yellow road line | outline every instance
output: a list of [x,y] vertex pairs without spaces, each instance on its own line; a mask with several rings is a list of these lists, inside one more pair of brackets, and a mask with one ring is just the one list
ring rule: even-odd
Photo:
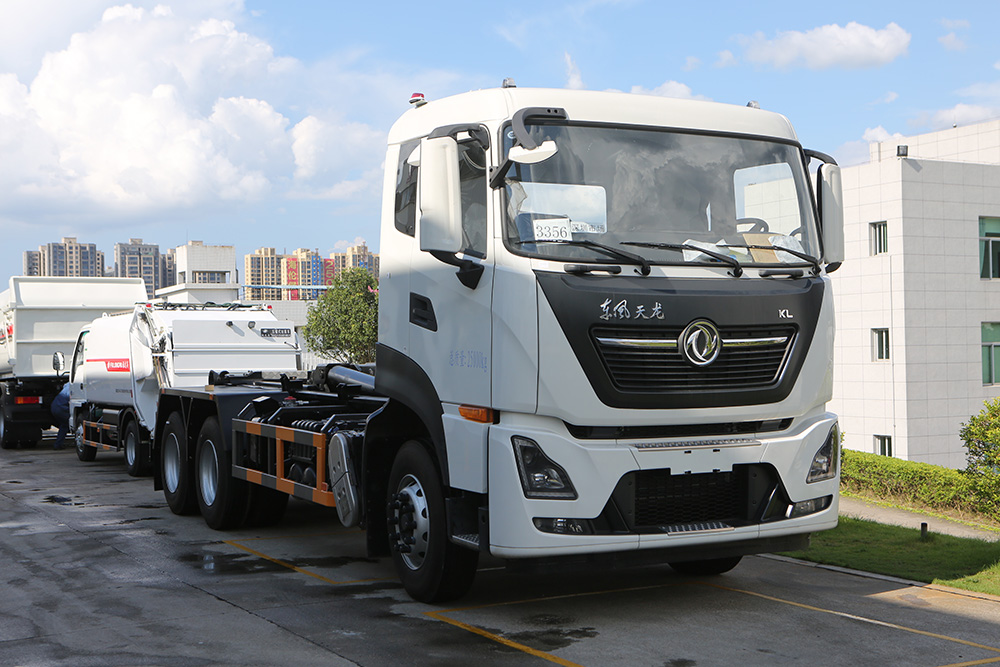
[[[958,638],[913,628],[843,612],[821,608],[776,597],[752,591],[728,587],[707,582],[691,582],[699,585],[739,593],[785,604],[808,610],[829,614],[844,618],[898,630],[964,645],[1000,654],[1000,648],[989,646]],[[963,665],[974,665],[1000,662],[1000,657],[958,664]],[[957,667],[955,664],[945,667]]]
[[[566,667],[583,667],[578,664],[505,638],[473,625],[445,616],[450,614],[503,606],[507,606],[609,594],[632,592],[687,585],[697,585],[751,596],[803,609],[946,641],[1000,654],[1000,649],[970,641],[937,633],[907,627],[902,625],[792,601],[761,593],[729,587],[702,581],[691,581],[674,583],[575,593],[519,600],[424,612],[429,617],[541,659]],[[317,579],[332,585],[339,585],[388,580],[385,578],[374,578],[345,581],[337,581],[309,571],[245,546],[233,539],[224,543],[291,570]],[[1000,663],[1000,655],[996,657],[946,665],[942,667],[967,667]],[[264,540],[276,538],[249,538],[245,541],[256,539]]]
[[423,613],[430,617],[491,640],[539,658],[567,667],[581,667],[583,666],[556,656],[507,639],[501,636],[482,629],[476,626],[443,616],[447,612],[431,611]]
[[337,581],[291,564],[265,554],[240,544],[236,541],[224,541],[223,543],[242,550],[273,563],[332,585],[337,585],[350,584],[388,580],[385,578],[370,578],[354,580],[341,581]]

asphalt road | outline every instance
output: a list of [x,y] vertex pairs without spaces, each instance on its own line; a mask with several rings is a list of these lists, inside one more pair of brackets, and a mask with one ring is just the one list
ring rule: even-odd
[[507,574],[499,562],[485,558],[471,594],[456,604],[441,608],[412,602],[397,584],[390,561],[365,558],[363,532],[340,528],[335,511],[293,500],[285,521],[277,527],[221,533],[210,530],[199,517],[175,517],[149,479],[128,478],[121,456],[101,452],[94,463],[79,463],[73,450],[0,450],[0,665],[275,665],[467,665],[666,665],[933,665],[1000,664],[1000,600],[825,569],[773,557],[748,557],[731,574],[710,578],[682,577],[663,567],[627,571],[527,576]]

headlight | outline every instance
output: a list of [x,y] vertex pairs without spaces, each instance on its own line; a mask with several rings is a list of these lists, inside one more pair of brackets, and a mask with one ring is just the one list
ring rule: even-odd
[[806,481],[807,483],[811,483],[830,479],[836,477],[839,456],[840,436],[839,426],[836,422],[831,429],[824,444],[814,455]]
[[515,435],[512,440],[520,478],[524,494],[526,498],[566,499],[575,500],[578,496],[565,470],[546,456],[535,441]]

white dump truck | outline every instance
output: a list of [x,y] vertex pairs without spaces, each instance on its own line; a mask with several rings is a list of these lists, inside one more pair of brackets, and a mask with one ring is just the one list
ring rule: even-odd
[[42,431],[52,425],[51,402],[65,382],[65,377],[53,368],[53,355],[57,352],[71,354],[80,327],[107,312],[130,310],[136,302],[146,299],[145,283],[139,278],[26,277],[16,276],[9,279],[9,288],[0,293],[0,447],[11,448],[19,444],[35,444],[41,439]]
[[365,527],[371,556],[391,555],[404,588],[419,601],[440,601],[461,596],[472,584],[480,552],[494,555],[516,569],[664,562],[685,573],[716,574],[729,570],[746,554],[802,548],[811,534],[837,525],[839,436],[836,416],[825,410],[832,391],[833,302],[828,274],[844,259],[840,168],[823,153],[804,150],[786,117],[756,108],[619,93],[504,87],[428,102],[420,96],[389,132],[382,206],[378,339],[374,374],[338,365],[315,369],[308,382],[283,378],[279,383],[215,372],[206,387],[161,387],[152,439],[153,480],[177,514],[198,510],[213,529],[236,527],[293,496],[335,507],[344,525]]
[[99,448],[124,452],[130,476],[149,474],[149,439],[155,432],[157,405],[162,388],[205,388],[212,368],[225,368],[240,374],[253,370],[259,378],[276,372],[294,374],[300,352],[293,323],[276,319],[271,310],[258,305],[142,303],[127,312],[99,317],[80,329],[70,368],[70,417],[80,461],[93,461]]

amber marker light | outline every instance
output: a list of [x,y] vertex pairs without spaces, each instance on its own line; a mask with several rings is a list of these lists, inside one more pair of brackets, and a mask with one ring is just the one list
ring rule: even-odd
[[467,405],[460,405],[459,412],[462,417],[468,420],[480,423],[496,423],[496,414],[492,409],[483,407]]

